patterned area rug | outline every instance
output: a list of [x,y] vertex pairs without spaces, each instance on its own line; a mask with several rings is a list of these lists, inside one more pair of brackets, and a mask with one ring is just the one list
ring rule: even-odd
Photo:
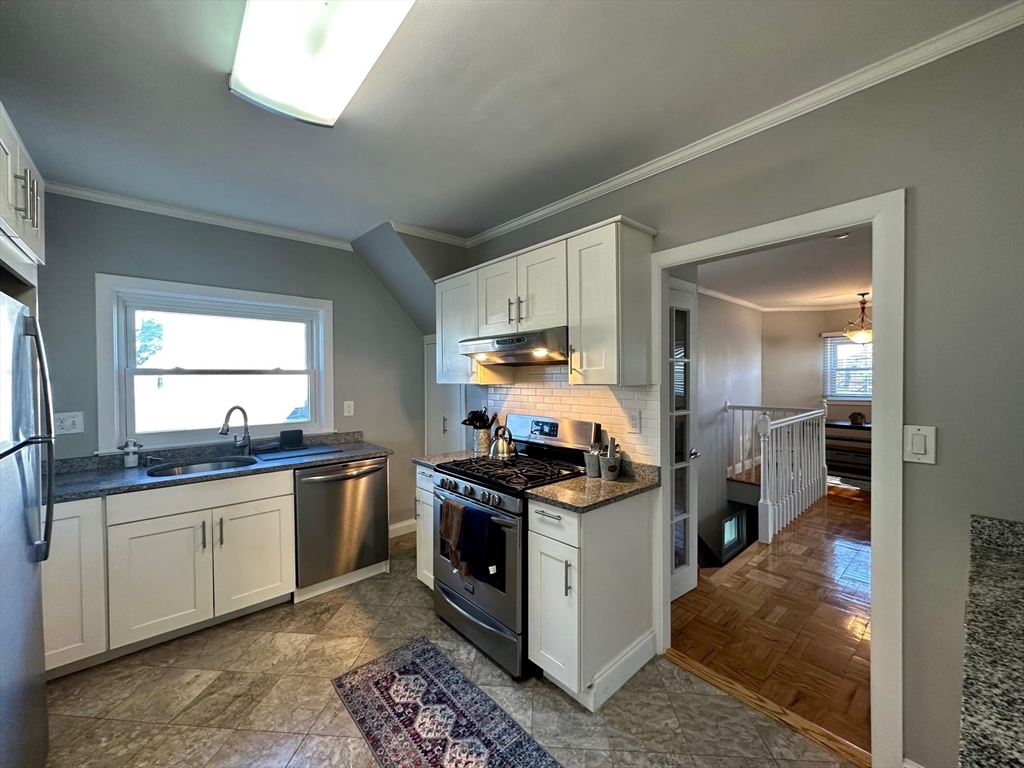
[[426,638],[418,639],[335,679],[334,686],[364,736],[380,765],[390,768],[508,768],[513,767],[558,768],[559,764],[498,705],[460,671]]

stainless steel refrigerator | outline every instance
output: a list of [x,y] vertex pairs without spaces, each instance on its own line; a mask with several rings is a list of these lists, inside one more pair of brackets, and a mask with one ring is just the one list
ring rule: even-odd
[[48,743],[42,615],[41,569],[48,556],[53,517],[53,475],[50,471],[46,493],[41,488],[41,461],[44,451],[52,468],[53,456],[53,416],[45,353],[37,322],[25,306],[0,292],[0,767],[31,768],[45,765]]

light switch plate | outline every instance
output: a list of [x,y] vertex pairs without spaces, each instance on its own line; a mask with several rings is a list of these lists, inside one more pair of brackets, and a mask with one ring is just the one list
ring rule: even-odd
[[936,464],[936,426],[924,426],[904,425],[904,444],[903,449],[905,462]]
[[83,412],[66,412],[54,414],[54,429],[56,434],[61,434],[84,433],[84,417]]
[[343,410],[344,416],[354,416],[354,401],[343,401]]

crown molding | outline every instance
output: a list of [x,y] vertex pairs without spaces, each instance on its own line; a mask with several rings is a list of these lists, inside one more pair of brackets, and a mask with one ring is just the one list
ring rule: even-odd
[[[859,303],[851,304],[819,305],[787,307],[767,307],[724,293],[704,287],[698,285],[697,289],[698,293],[752,309],[763,313],[830,311],[836,310],[859,309]],[[871,306],[870,300],[866,305]]]
[[353,251],[351,244],[346,241],[274,226],[267,225],[247,220],[217,215],[189,209],[137,199],[56,182],[47,182],[46,191],[55,194],[161,215],[301,242],[342,250]]
[[399,233],[417,237],[468,249],[468,241],[464,238],[425,228],[394,221],[390,221],[392,228]]
[[661,173],[811,112],[1024,24],[1024,0],[1016,0],[1011,3],[838,79],[757,115],[567,197],[468,238],[467,245],[473,247]]

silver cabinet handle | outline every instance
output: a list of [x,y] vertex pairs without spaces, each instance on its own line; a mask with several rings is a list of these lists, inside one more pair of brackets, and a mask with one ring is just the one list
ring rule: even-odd
[[39,229],[39,216],[40,200],[38,179],[33,179],[32,183],[33,191],[33,202],[31,219],[33,228],[35,229]]
[[219,542],[220,546],[224,546],[224,521],[223,517],[219,519]]
[[517,315],[518,322],[522,322],[524,316],[523,313],[523,309],[524,301],[521,297],[517,297],[518,304]]
[[551,513],[537,509],[539,510],[534,510],[536,514],[544,517],[559,521],[562,519],[561,515]]
[[21,214],[22,218],[27,220],[31,218],[31,172],[30,168],[26,167],[23,174],[12,174],[14,179],[23,182],[25,190],[25,207],[13,206],[13,210]]
[[574,347],[570,343],[569,348],[569,374],[572,375],[574,371],[573,364]]
[[689,455],[691,459],[696,459],[701,457],[701,453],[695,449],[691,449],[690,453]]
[[415,499],[414,506],[414,519],[419,519],[419,507],[420,503],[421,503],[419,499]]
[[433,477],[432,473],[425,472],[419,471],[421,472],[417,472],[418,475],[424,477],[432,478]]
[[570,577],[570,567],[571,569],[570,561],[566,560],[564,562],[565,566],[564,575],[564,596],[568,598],[570,587],[569,581]]
[[201,545],[203,550],[207,549],[206,526],[206,522],[204,519],[201,523]]
[[448,428],[447,424],[448,420],[448,416],[444,416],[443,419],[443,434],[447,434]]
[[508,323],[511,324],[515,321],[512,314],[513,302],[511,298],[508,301]]
[[300,478],[300,482],[305,483],[316,483],[337,482],[356,478],[371,474],[383,469],[383,464],[378,466],[371,467],[348,472]]

